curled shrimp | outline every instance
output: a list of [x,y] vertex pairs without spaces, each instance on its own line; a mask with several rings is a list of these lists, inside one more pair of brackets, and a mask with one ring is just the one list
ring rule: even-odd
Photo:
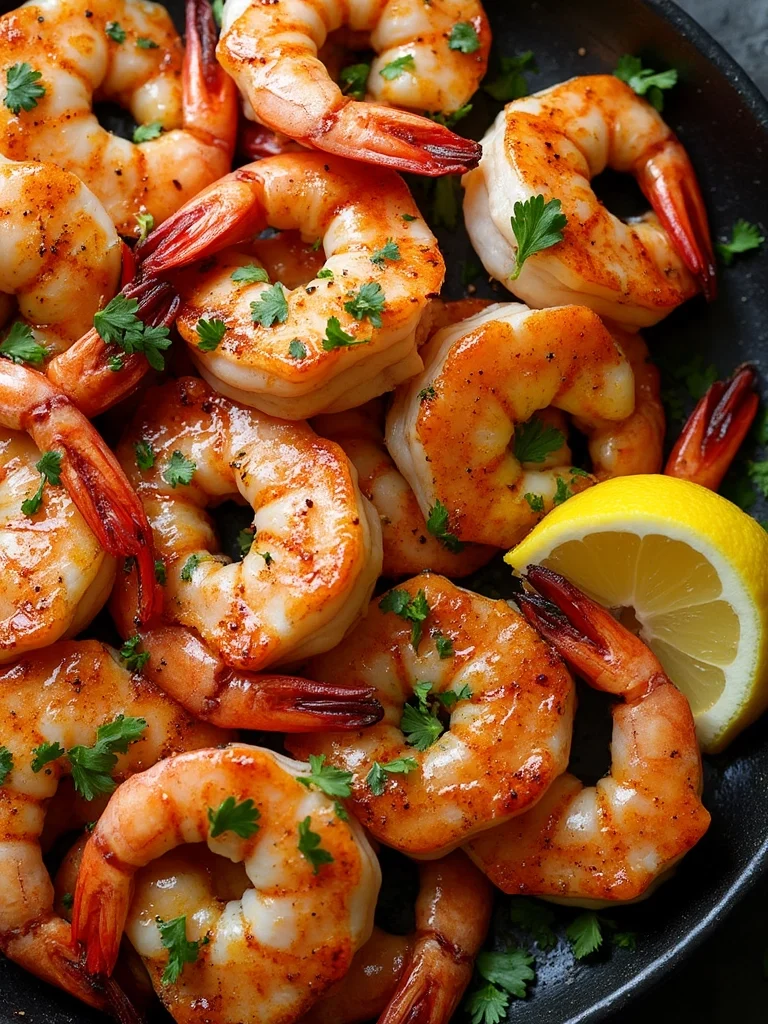
[[[652,106],[613,75],[579,77],[508,105],[485,137],[481,165],[465,177],[465,219],[472,243],[488,271],[533,308],[577,302],[630,329],[653,325],[701,289],[709,300],[716,295],[715,264],[705,208],[693,167],[681,143]],[[528,257],[521,269],[516,267],[517,240],[511,225],[515,206],[539,195],[560,201],[567,222],[562,242]],[[627,223],[610,213],[594,194],[589,181],[607,167],[634,175],[655,213]]]
[[94,314],[117,292],[121,269],[122,244],[108,215],[95,195],[74,175],[50,163],[17,163],[0,156],[0,292],[15,296],[18,307],[18,318],[31,328],[37,342],[45,348],[48,357],[67,348],[91,327]]
[[121,755],[112,775],[118,781],[172,753],[227,740],[227,734],[195,720],[151,684],[121,666],[114,651],[97,641],[62,642],[28,655],[0,670],[0,704],[4,724],[3,750],[11,765],[0,786],[0,887],[3,897],[0,907],[0,947],[4,954],[37,976],[94,1005],[102,1005],[103,997],[82,970],[72,949],[70,927],[53,909],[53,888],[43,860],[40,840],[49,801],[53,798],[61,779],[71,772],[69,760],[60,756],[36,771],[34,764],[40,745],[58,743],[65,751],[79,745],[91,747],[97,737],[97,729],[114,721],[120,715],[143,718],[146,724],[140,738]]
[[[246,99],[246,115],[306,146],[340,156],[426,175],[456,174],[475,166],[480,155],[478,144],[458,136],[443,125],[405,110],[382,106],[381,102],[429,111],[452,113],[467,103],[486,71],[491,32],[479,0],[439,0],[426,6],[418,0],[386,0],[372,5],[355,1],[305,5],[294,1],[268,6],[249,0],[229,0],[225,7],[217,56]],[[367,79],[368,95],[381,103],[355,101],[342,93],[317,55],[329,33],[344,27],[368,36],[377,55]],[[463,47],[451,46],[451,34],[457,24],[469,40]]]
[[618,424],[634,412],[635,383],[631,365],[597,315],[586,307],[574,306],[537,310],[511,303],[491,306],[481,313],[438,331],[422,351],[426,369],[398,389],[387,418],[386,443],[399,469],[413,489],[424,515],[439,502],[448,510],[448,530],[461,540],[503,546],[517,543],[554,504],[594,483],[594,478],[568,464],[571,457],[563,436],[544,451],[515,449],[515,436],[537,411],[552,407],[576,415],[584,431],[603,430],[606,420]]
[[[445,267],[435,239],[420,214],[403,180],[391,170],[368,168],[318,154],[298,153],[266,159],[239,169],[207,189],[149,236],[138,252],[144,274],[165,276],[206,256],[205,263],[171,277],[183,300],[176,324],[202,374],[222,393],[274,415],[294,419],[354,407],[388,390],[420,370],[417,332],[428,301],[441,288]],[[269,285],[258,272],[251,283],[231,279],[238,268],[253,261],[248,250],[237,246],[268,225],[284,230],[299,230],[304,240],[324,245],[326,260],[317,277],[304,287],[286,290],[280,282]],[[200,346],[199,319],[221,321],[227,328],[216,347]]]
[[610,774],[590,788],[568,773],[556,780],[533,810],[470,841],[465,848],[478,867],[505,893],[536,895],[583,903],[626,901],[643,897],[704,834],[711,818],[701,802],[702,770],[693,717],[686,697],[671,682],[653,653],[605,610],[552,570],[529,566],[527,580],[541,595],[528,594],[518,597],[523,614],[591,686],[623,699],[613,707],[612,760]]
[[439,860],[419,863],[419,890],[415,910],[415,931],[405,936],[394,936],[376,927],[367,943],[357,952],[347,973],[302,1019],[300,1024],[362,1024],[376,1018],[379,1024],[448,1024],[471,978],[474,960],[486,936],[492,909],[492,890],[486,879],[459,850]]
[[[151,655],[144,672],[199,717],[235,727],[294,730],[360,726],[379,719],[380,711],[368,688],[323,687],[302,678],[257,676],[264,669],[332,648],[364,611],[381,567],[381,541],[377,515],[357,487],[355,471],[337,445],[319,438],[306,424],[280,422],[218,395],[198,378],[184,378],[150,390],[118,447],[118,457],[146,509],[166,575],[164,610],[147,630],[140,630],[144,651]],[[254,510],[253,532],[246,533],[244,559],[234,563],[220,552],[217,536],[206,509],[229,498],[249,504]],[[135,634],[135,578],[122,573],[110,606],[123,636]]]
[[[331,763],[353,773],[350,809],[377,839],[411,856],[436,859],[473,835],[523,811],[537,801],[568,763],[574,703],[573,683],[562,663],[516,611],[502,601],[495,601],[456,587],[443,577],[426,574],[405,582],[387,596],[372,603],[365,619],[336,649],[307,663],[306,669],[313,678],[374,685],[384,709],[384,721],[362,732],[287,737],[286,744],[294,755],[324,754]],[[438,706],[450,716],[446,724],[435,716]],[[404,708],[420,694],[419,707]],[[430,697],[436,698],[436,707],[429,708]]]
[[384,408],[380,401],[374,400],[361,408],[315,418],[313,425],[320,435],[338,443],[357,470],[362,493],[369,499],[378,513],[381,524],[383,548],[382,575],[389,577],[406,576],[428,570],[456,578],[468,575],[487,563],[495,553],[496,548],[480,545],[462,545],[450,537],[440,539],[440,532],[434,525],[431,533],[412,489],[397,468],[384,443]]
[[[111,451],[84,415],[44,375],[3,358],[0,362],[0,426],[28,434],[40,453],[54,462],[53,473],[63,485],[84,522],[79,535],[81,539],[86,526],[106,554],[137,560],[139,588],[136,615],[145,622],[153,612],[156,593],[151,532],[142,506]],[[83,600],[90,585],[98,581],[96,592],[105,601],[108,591],[107,569],[91,556],[88,580],[64,577],[56,589],[64,604],[45,609],[51,593],[34,597],[24,591],[41,580],[21,582],[29,573],[28,559],[38,553],[46,531],[52,531],[47,542],[58,541],[52,554],[59,559],[76,539],[67,529],[73,522],[72,512],[60,519],[55,508],[47,510],[47,496],[57,485],[55,481],[38,476],[38,497],[28,471],[19,475],[18,509],[26,500],[30,523],[24,534],[38,533],[38,543],[19,556],[13,554],[12,538],[18,520],[14,511],[7,520],[9,566],[26,600],[17,610],[21,646],[39,646],[39,642],[29,643],[27,616],[36,620],[42,644],[55,639],[49,614],[55,609],[62,612],[59,637],[75,624],[82,628],[88,620],[87,607],[77,610],[76,601]],[[50,573],[50,565],[33,561],[34,572]],[[76,558],[71,568],[81,573],[80,558]],[[88,562],[88,548],[84,545],[83,556]],[[92,605],[89,612],[99,610]]]
[[[238,896],[224,905],[205,899],[201,908],[197,888],[179,886],[167,894],[156,891],[157,906],[149,899],[132,920],[130,938],[148,966],[157,990],[179,1024],[200,1020],[201,1007],[215,1007],[216,1024],[287,1024],[298,1019],[348,968],[355,953],[370,937],[381,876],[377,859],[357,822],[339,818],[332,798],[298,783],[309,776],[308,766],[254,746],[234,744],[222,749],[203,750],[171,757],[129,780],[114,793],[85,848],[74,898],[72,936],[85,945],[87,970],[96,975],[110,974],[116,962],[120,940],[131,906],[133,884],[137,871],[185,843],[205,843],[212,852],[244,866],[248,881]],[[200,944],[195,962],[186,964],[178,980],[163,985],[159,978],[169,961],[157,923],[158,911],[185,918],[187,939]],[[245,836],[230,829],[215,835],[214,821],[225,800],[239,804],[252,800],[254,828]]]
[[[89,0],[87,9],[73,0],[34,0],[0,18],[0,74],[4,83],[20,65],[40,74],[36,89],[42,89],[30,111],[6,102],[0,106],[0,146],[7,157],[16,160],[52,161],[80,178],[100,199],[121,235],[137,235],[136,214],[149,213],[158,224],[205,186],[229,171],[237,119],[235,89],[214,59],[215,30],[209,5],[203,0],[187,0],[187,48],[185,54],[168,13],[160,4],[130,0]],[[93,110],[93,100],[110,100],[126,107],[143,128],[148,140],[136,144],[102,129]]]

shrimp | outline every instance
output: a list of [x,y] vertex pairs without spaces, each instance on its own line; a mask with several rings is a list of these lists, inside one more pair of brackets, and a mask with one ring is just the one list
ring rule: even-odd
[[[116,452],[146,509],[166,578],[164,612],[141,635],[144,652],[151,654],[144,672],[195,714],[217,724],[256,729],[356,728],[377,720],[381,713],[368,688],[322,687],[305,679],[260,677],[255,674],[274,664],[292,662],[336,645],[366,607],[381,566],[381,541],[377,515],[357,487],[355,471],[337,445],[318,438],[306,424],[279,422],[222,397],[197,378],[183,378],[149,391]],[[233,563],[219,552],[217,537],[205,509],[229,498],[250,504],[254,511],[253,532],[246,532],[244,559]],[[135,633],[135,574],[121,574],[110,605],[119,630],[127,637]]]
[[[491,31],[479,0],[438,0],[425,6],[420,0],[378,0],[373,4],[334,1],[306,4],[291,0],[273,6],[246,0],[230,0],[225,6],[217,56],[224,69],[233,77],[244,97],[246,116],[310,148],[353,159],[425,175],[460,173],[476,165],[481,152],[478,144],[458,136],[443,125],[410,112],[380,105],[385,102],[418,110],[451,113],[466,104],[486,72]],[[344,95],[333,81],[318,54],[329,33],[345,27],[368,36],[377,55],[367,79],[368,96],[379,103],[358,101]]]
[[[62,392],[55,388],[42,374],[0,358],[0,428],[27,434],[40,454],[36,480],[28,465],[35,455],[33,446],[6,432],[6,471],[16,478],[5,478],[4,487],[19,486],[12,505],[4,510],[0,560],[11,588],[4,605],[0,649],[5,654],[43,645],[84,627],[108,595],[113,565],[103,554],[135,559],[138,569],[137,616],[145,622],[153,612],[156,592],[151,531],[142,506],[111,451],[95,429]],[[70,504],[55,495],[60,482],[69,496]],[[23,464],[13,461],[23,456]]]
[[0,292],[16,296],[20,319],[31,328],[36,341],[45,348],[47,357],[66,349],[92,326],[94,314],[113,297],[119,286],[122,244],[109,217],[98,199],[78,178],[50,163],[17,163],[0,156]]
[[[371,606],[365,619],[337,649],[307,662],[306,669],[313,678],[373,684],[384,709],[384,721],[362,733],[289,736],[285,745],[297,757],[323,753],[333,765],[353,773],[349,808],[377,839],[411,856],[428,859],[438,858],[475,834],[525,810],[538,800],[568,763],[574,704],[573,680],[561,662],[518,613],[502,601],[494,601],[459,588],[442,577],[426,574],[407,581]],[[431,696],[450,717],[445,727],[430,703]],[[419,708],[409,705],[415,694]]]
[[[569,465],[570,451],[556,440],[523,448],[523,423],[536,434],[539,428],[529,422],[536,411],[550,407],[577,415],[583,430],[602,429],[606,421],[621,422],[634,412],[635,383],[631,365],[597,315],[586,307],[570,306],[535,311],[512,303],[491,306],[482,313],[436,332],[423,351],[425,370],[399,388],[387,418],[386,443],[401,473],[410,484],[425,515],[439,502],[448,510],[447,530],[461,540],[504,547],[517,543],[550,508],[595,482],[593,477]],[[545,461],[552,448],[558,455],[554,464]]]
[[539,566],[529,567],[527,580],[542,596],[527,594],[517,600],[527,619],[592,687],[623,699],[614,706],[611,774],[589,788],[569,773],[556,780],[533,810],[471,840],[464,849],[481,869],[505,893],[536,895],[582,903],[628,901],[644,896],[705,833],[711,817],[701,803],[702,765],[688,700],[669,679],[653,653],[606,611],[553,571]]
[[359,1024],[377,1018],[380,1024],[405,1024],[416,1021],[426,1024],[448,1024],[471,978],[474,960],[486,936],[492,909],[492,890],[486,879],[467,859],[460,850],[440,860],[419,864],[419,891],[415,911],[415,932],[405,936],[393,936],[374,926],[372,938],[358,951],[346,975],[302,1019],[300,1024]]
[[[717,294],[715,264],[705,208],[693,167],[681,143],[650,104],[613,75],[579,77],[507,105],[485,137],[481,165],[464,177],[465,194],[464,214],[470,238],[487,271],[529,305],[543,307],[575,302],[587,305],[600,314],[630,329],[653,325],[701,289],[710,300]],[[511,224],[515,206],[538,195],[559,200],[568,222],[561,242],[526,259],[522,268],[516,268],[517,241]],[[634,175],[655,213],[626,224],[600,204],[589,181],[607,167]]]
[[[6,85],[5,102],[0,105],[0,149],[13,160],[51,161],[80,178],[98,197],[121,235],[137,234],[136,214],[149,213],[158,224],[196,193],[229,170],[237,121],[236,96],[233,84],[216,63],[214,55],[215,30],[209,5],[203,0],[187,0],[187,49],[185,54],[166,9],[146,0],[89,0],[87,8],[73,0],[33,0],[0,18],[0,80]],[[128,109],[142,127],[146,140],[138,144],[115,136],[100,126],[93,109],[93,100],[110,100]],[[18,98],[11,85],[22,73],[37,75],[32,96]]]
[[429,570],[456,578],[468,575],[487,563],[494,555],[496,548],[478,545],[463,546],[452,537],[439,539],[440,532],[433,523],[434,533],[430,531],[412,490],[395,465],[385,446],[383,433],[384,411],[381,401],[375,400],[360,408],[317,418],[312,424],[320,435],[338,443],[356,468],[362,492],[371,502],[378,513],[382,528],[383,556],[382,574],[389,577],[404,576]]
[[[351,408],[383,393],[420,370],[417,332],[429,299],[441,289],[445,268],[438,246],[401,178],[390,170],[369,168],[312,153],[294,153],[263,160],[235,171],[199,195],[152,234],[137,252],[147,277],[164,276],[205,257],[205,263],[171,277],[183,300],[176,324],[203,376],[225,395],[274,415],[295,420]],[[299,229],[304,240],[323,244],[327,261],[307,287],[287,291],[280,282],[268,285],[254,264],[254,284],[231,279],[240,266],[254,262],[246,249],[230,247],[249,239],[268,224],[283,230]],[[199,320],[218,320],[227,327],[217,346],[200,346]]]
[[[378,861],[357,821],[338,817],[332,798],[298,783],[309,778],[309,766],[252,745],[233,744],[223,749],[202,750],[171,757],[129,780],[115,792],[85,848],[74,899],[72,931],[75,940],[84,944],[86,969],[97,976],[113,972],[122,932],[129,915],[135,872],[185,843],[205,843],[212,852],[244,866],[250,885],[225,905],[200,893],[198,885],[178,886],[166,893],[157,888],[132,921],[130,938],[149,968],[154,984],[178,1024],[210,1021],[219,1024],[288,1024],[299,1019],[348,968],[355,953],[369,939],[381,877]],[[161,983],[168,959],[157,920],[159,912],[184,919],[188,941],[199,944],[195,961],[187,964],[176,981]],[[226,800],[237,805],[251,800],[253,828],[216,832],[215,824]]]
[[[42,855],[40,842],[47,806],[62,779],[73,771],[72,762],[62,755],[74,747],[91,747],[97,739],[97,730],[123,716],[142,719],[138,741],[113,748],[123,752],[111,774],[118,781],[172,753],[228,740],[228,734],[192,719],[182,708],[145,680],[120,665],[115,651],[96,641],[61,642],[27,655],[0,671],[0,716],[4,724],[2,798],[0,805],[0,888],[4,896],[0,908],[0,949],[8,957],[42,979],[91,1004],[101,1006],[104,998],[83,972],[72,949],[69,925],[53,911],[53,889]],[[43,750],[56,754],[48,745],[59,743],[63,754],[40,765]],[[109,791],[109,778],[104,785],[93,790]]]

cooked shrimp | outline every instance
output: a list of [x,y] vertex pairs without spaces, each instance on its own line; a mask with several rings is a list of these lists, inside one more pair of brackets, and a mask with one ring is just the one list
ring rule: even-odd
[[0,906],[0,947],[4,954],[37,976],[96,1006],[104,1000],[83,972],[73,952],[69,925],[53,912],[53,888],[42,857],[40,842],[47,807],[61,779],[72,771],[70,762],[64,755],[47,762],[42,770],[32,768],[43,744],[59,744],[65,750],[95,744],[98,729],[122,715],[144,719],[142,735],[120,757],[111,775],[118,781],[174,752],[226,741],[227,734],[196,721],[151,684],[121,666],[114,651],[95,641],[63,642],[26,656],[0,671],[0,715],[4,724],[4,768],[11,764],[0,785],[0,886],[4,897]]
[[[465,178],[465,219],[472,243],[488,271],[533,308],[576,302],[589,306],[601,315],[632,329],[654,324],[701,289],[710,300],[716,293],[715,264],[705,208],[693,168],[681,143],[650,104],[613,75],[579,77],[508,105],[484,139],[481,165]],[[540,194],[560,201],[567,220],[563,241],[528,258],[515,280],[517,241],[511,225],[515,206]],[[626,223],[609,213],[593,192],[589,181],[607,167],[634,175],[656,214]]]
[[[448,509],[448,530],[462,540],[508,547],[518,542],[552,506],[595,482],[590,476],[562,461],[548,466],[541,450],[527,455],[518,445],[521,462],[510,445],[521,428],[538,410],[552,407],[578,416],[583,429],[599,428],[607,421],[621,422],[634,411],[635,396],[634,378],[630,364],[596,314],[586,307],[570,306],[536,311],[511,303],[492,306],[482,313],[437,332],[422,351],[426,369],[399,388],[387,418],[387,445],[399,469],[413,489],[424,515],[439,502]],[[559,458],[570,460],[570,451],[557,445]]]
[[489,884],[459,850],[442,859],[421,863],[419,867],[419,892],[415,910],[415,932],[405,936],[393,936],[375,927],[371,939],[358,951],[345,977],[302,1018],[301,1024],[357,1024],[377,1018],[380,1024],[405,1024],[416,1021],[426,1024],[448,1024],[471,978],[474,960],[486,936],[492,908],[492,892]]
[[463,546],[452,537],[440,539],[440,531],[430,532],[412,489],[398,470],[387,450],[383,435],[384,409],[380,401],[375,400],[360,408],[317,418],[312,424],[320,435],[338,443],[357,470],[361,490],[377,511],[381,524],[383,547],[382,575],[391,577],[411,575],[428,569],[452,577],[462,577],[474,572],[493,557],[496,548],[478,545]]
[[[201,189],[229,171],[236,127],[236,98],[233,84],[217,65],[214,57],[215,31],[209,5],[203,0],[187,0],[187,49],[185,55],[169,15],[161,5],[142,0],[89,0],[87,8],[73,0],[34,0],[0,18],[0,75],[6,88],[4,103],[0,105],[0,149],[13,160],[51,161],[80,178],[102,202],[121,235],[137,234],[136,214],[149,213],[158,224]],[[102,129],[93,110],[93,100],[109,100],[123,105],[144,128],[147,141],[136,144]],[[12,86],[20,70],[38,74],[32,99],[17,107]]]
[[559,575],[542,567],[531,567],[527,579],[541,595],[520,596],[519,603],[527,618],[591,686],[623,699],[614,706],[611,773],[590,788],[568,773],[556,780],[533,810],[471,841],[464,849],[503,892],[543,896],[577,902],[634,900],[644,895],[704,834],[711,818],[701,803],[702,766],[688,699],[669,680],[653,653],[609,614]]
[[[156,596],[151,532],[142,506],[111,451],[89,421],[41,373],[0,358],[0,426],[28,434],[41,455],[36,480],[24,467],[7,465],[7,471],[19,469],[12,509],[5,510],[4,562],[14,590],[7,596],[12,608],[0,649],[18,643],[21,650],[42,645],[85,625],[108,595],[111,567],[95,553],[96,542],[108,554],[137,560],[139,584],[138,615],[144,621],[151,614]],[[52,508],[47,507],[60,482],[83,520],[77,535],[71,530],[77,520],[73,510],[54,496]],[[58,585],[43,593],[40,586],[51,583],[52,571]],[[75,544],[83,544],[81,552],[69,562]],[[34,458],[32,448],[26,447],[26,458]],[[94,541],[86,541],[87,529],[93,534]],[[58,561],[58,574],[51,564],[51,559]]]
[[[317,154],[298,153],[266,159],[236,171],[202,193],[157,230],[138,250],[147,276],[164,275],[206,257],[205,263],[172,276],[183,300],[177,325],[203,375],[222,393],[274,415],[294,419],[351,408],[385,392],[420,370],[416,333],[429,298],[441,289],[445,268],[436,240],[422,218],[403,180],[392,171],[368,168]],[[228,247],[248,240],[267,224],[283,230],[299,229],[304,240],[323,244],[327,261],[307,287],[287,291],[281,283],[245,283],[231,279],[238,267],[254,262],[247,249]],[[196,328],[200,319],[221,321],[227,328],[219,344],[204,351]]]
[[[362,733],[287,737],[286,743],[293,755],[324,754],[332,764],[353,773],[350,809],[377,839],[410,855],[432,859],[443,855],[471,836],[527,809],[567,766],[574,706],[573,682],[561,662],[518,613],[502,601],[494,601],[459,588],[442,577],[426,574],[407,581],[371,606],[364,621],[332,653],[312,659],[305,668],[314,679],[373,684],[384,709],[384,721]],[[431,695],[450,716],[446,729],[428,706]],[[420,710],[405,704],[421,693]],[[398,761],[391,773],[385,768]]]
[[[429,112],[452,112],[467,103],[486,71],[491,31],[479,0],[437,0],[425,6],[420,0],[378,0],[373,4],[353,0],[304,3],[294,0],[268,6],[251,0],[228,0],[224,10],[221,36],[216,53],[223,67],[235,80],[245,99],[246,116],[309,147],[356,160],[426,175],[459,173],[477,165],[479,146],[439,124],[405,110],[350,99],[332,80],[318,54],[329,33],[344,27],[368,36],[377,56],[368,74],[368,95],[374,100]],[[465,39],[460,50],[455,37],[456,30]]]
[[[238,898],[225,904],[204,892],[194,879],[169,890],[149,886],[131,921],[130,939],[148,966],[155,986],[177,1023],[214,1021],[218,1024],[288,1024],[297,1020],[348,968],[356,951],[369,939],[381,877],[377,859],[357,822],[338,818],[333,799],[296,781],[308,777],[308,766],[254,746],[234,744],[226,748],[198,751],[169,758],[121,786],[114,794],[85,848],[74,899],[73,936],[86,946],[86,968],[95,975],[112,973],[123,929],[129,915],[135,872],[185,843],[205,843],[215,853],[245,867],[248,882]],[[177,981],[163,985],[161,978],[168,961],[157,919],[185,918],[187,940],[200,943],[195,962],[187,963]],[[213,825],[225,800],[239,805],[248,799],[255,805],[247,838],[227,828],[218,836]]]
[[122,244],[109,217],[100,202],[78,178],[50,163],[16,163],[0,156],[0,291],[15,296],[18,304],[18,317],[32,329],[36,340],[51,355],[66,348],[92,326],[94,314],[113,297],[119,286]]
[[[184,378],[150,390],[118,447],[118,457],[143,502],[167,576],[164,613],[142,635],[143,650],[151,655],[144,672],[199,717],[244,728],[287,729],[355,727],[377,720],[381,713],[367,688],[323,687],[304,679],[258,677],[263,669],[333,648],[365,609],[381,566],[381,542],[377,515],[357,487],[355,471],[337,445],[317,437],[307,425],[278,421],[219,396],[198,378]],[[254,510],[253,532],[245,538],[250,547],[240,563],[221,555],[215,530],[206,509],[229,498],[248,503]],[[111,609],[124,637],[136,633],[134,573],[120,574]]]

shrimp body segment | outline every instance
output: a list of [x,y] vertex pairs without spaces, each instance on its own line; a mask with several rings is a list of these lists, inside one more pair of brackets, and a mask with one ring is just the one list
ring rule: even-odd
[[[0,18],[0,79],[5,83],[9,69],[23,63],[40,74],[39,87],[44,89],[32,110],[14,109],[0,103],[0,149],[11,160],[50,161],[75,174],[98,196],[121,235],[137,234],[136,213],[149,212],[158,224],[194,194],[229,170],[236,126],[236,100],[233,85],[216,64],[213,49],[214,29],[209,7],[200,0],[187,0],[188,49],[185,55],[169,14],[161,5],[143,0],[95,0],[86,7],[72,0],[33,0]],[[92,108],[94,100],[113,101],[128,109],[140,126],[150,126],[146,140],[137,144],[102,129]]]
[[702,836],[711,818],[701,802],[702,766],[688,699],[669,680],[652,652],[608,613],[551,570],[534,566],[527,577],[540,593],[519,598],[526,617],[592,687],[623,698],[613,709],[612,761],[610,774],[589,788],[569,773],[556,780],[535,808],[495,830],[473,838],[465,848],[473,860],[503,892],[547,897],[582,903],[627,901],[643,897]]
[[[308,147],[356,160],[425,175],[457,174],[477,165],[480,147],[436,122],[397,107],[449,113],[463,106],[476,90],[487,66],[491,32],[479,0],[440,0],[425,6],[418,0],[378,0],[374,3],[333,0],[284,0],[279,4],[263,4],[253,0],[229,0],[225,7],[217,55],[224,69],[233,77],[245,99],[246,116]],[[368,98],[377,102],[351,100],[332,80],[318,54],[328,35],[346,26],[356,38],[367,35],[376,54],[368,79]],[[451,33],[457,23],[471,36],[468,53],[450,45]],[[394,73],[381,73],[394,62]]]
[[[376,838],[414,857],[437,858],[471,836],[523,811],[537,801],[568,763],[574,703],[573,681],[562,663],[518,614],[503,601],[493,601],[457,587],[442,577],[425,574],[403,583],[392,593],[427,610],[420,637],[412,631],[413,622],[388,609],[388,601],[373,601],[365,619],[336,650],[308,662],[307,669],[312,678],[372,684],[384,708],[384,721],[364,732],[288,737],[288,747],[294,755],[325,754],[330,762],[354,774],[350,809]],[[430,745],[407,743],[408,721],[403,708],[426,683],[451,717],[441,732],[427,716],[427,728],[440,733]],[[410,759],[410,772],[387,775],[383,791],[377,796],[367,778],[375,762],[385,765],[402,758]]]
[[[683,146],[655,110],[623,82],[611,75],[579,77],[508,105],[485,136],[480,166],[465,177],[465,220],[473,245],[488,271],[533,308],[577,302],[632,330],[652,325],[702,289],[709,299],[716,294],[714,259],[706,213],[695,173]],[[515,206],[539,195],[560,200],[567,222],[561,242],[528,258],[515,281],[517,241],[511,225]],[[655,212],[628,224],[610,213],[597,198],[589,181],[607,167],[634,175]]]
[[[337,445],[319,438],[306,424],[281,422],[217,394],[198,378],[182,378],[150,391],[118,448],[118,457],[143,502],[166,573],[164,615],[142,634],[144,647],[152,656],[144,671],[198,715],[233,716],[232,726],[259,728],[304,728],[303,718],[281,721],[274,707],[265,719],[258,703],[263,694],[253,673],[333,648],[363,612],[381,568],[381,538],[377,515],[357,487],[355,470]],[[228,499],[249,504],[254,510],[253,532],[246,537],[251,547],[239,563],[221,554],[216,533],[206,509]],[[135,633],[135,576],[123,574],[111,605],[119,628],[125,636]],[[294,680],[295,688],[282,694],[287,700],[307,701],[306,716],[312,722],[312,700],[322,698],[307,681]],[[152,452],[152,466],[138,465],[136,446]],[[334,699],[362,700],[364,693],[339,690]],[[250,693],[255,702],[247,722],[243,717]],[[315,728],[324,721],[319,713]]]
[[516,544],[555,503],[594,482],[592,477],[570,466],[570,450],[563,446],[551,458],[521,462],[515,455],[515,433],[539,410],[553,408],[577,416],[583,429],[603,427],[606,421],[620,422],[632,413],[636,396],[631,365],[595,313],[580,305],[533,311],[520,304],[498,304],[455,325],[438,330],[422,351],[426,369],[399,388],[387,418],[387,444],[396,464],[413,489],[425,517],[439,500],[448,510],[450,531],[463,540],[505,547]]
[[[131,922],[131,938],[154,976],[162,971],[168,959],[157,925],[158,909],[174,917],[186,915],[188,940],[208,939],[175,983],[164,986],[163,997],[178,1024],[203,1020],[226,1024],[292,1024],[346,971],[355,953],[369,939],[381,877],[378,861],[357,822],[338,818],[331,798],[296,781],[308,775],[308,766],[257,747],[236,743],[223,749],[211,749],[169,758],[117,789],[85,848],[74,901],[72,935],[86,947],[86,968],[94,974],[111,974],[131,904],[135,872],[183,844],[206,843],[211,851],[244,867],[249,881],[239,897],[215,908],[198,905],[195,887],[159,896],[156,907],[150,901]],[[244,839],[231,830],[214,837],[210,816],[230,797],[238,804],[250,798],[258,811],[258,830]],[[306,855],[306,830],[315,835],[314,850],[324,852],[321,863]],[[216,1007],[210,1016],[200,1008]]]
[[4,896],[0,908],[0,947],[4,954],[37,976],[96,1006],[104,999],[84,974],[73,951],[69,924],[54,913],[52,884],[39,846],[48,804],[63,777],[70,773],[69,761],[62,756],[35,773],[32,766],[35,749],[45,743],[58,743],[67,750],[77,745],[92,746],[99,727],[113,722],[118,715],[141,717],[148,723],[141,737],[120,757],[114,771],[116,782],[174,752],[225,741],[228,734],[192,719],[181,707],[139,676],[130,674],[119,662],[115,651],[95,641],[62,642],[26,656],[0,671],[0,713],[3,723],[3,745],[12,757],[12,769],[0,788],[0,885]]
[[[272,157],[239,169],[197,197],[159,229],[138,249],[146,275],[163,275],[207,256],[206,263],[172,277],[183,299],[177,325],[203,375],[222,393],[269,413],[293,420],[350,408],[393,388],[422,368],[417,349],[417,331],[429,297],[440,291],[445,267],[435,239],[422,218],[404,182],[396,173],[308,153]],[[255,262],[246,247],[226,248],[249,239],[266,225],[285,230],[299,230],[305,241],[324,245],[326,261],[318,276],[304,287],[287,290],[281,283],[241,283],[231,277],[242,264]],[[200,319],[223,321],[227,329],[216,349],[202,351],[197,326]],[[277,301],[275,316],[265,317],[263,303]]]

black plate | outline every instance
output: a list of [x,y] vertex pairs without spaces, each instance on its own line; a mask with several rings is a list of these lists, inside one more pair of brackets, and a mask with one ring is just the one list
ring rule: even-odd
[[[647,56],[653,68],[678,67],[681,83],[669,96],[665,116],[682,137],[698,171],[716,237],[726,237],[739,216],[768,227],[768,193],[764,181],[768,143],[768,105],[737,65],[697,24],[666,0],[485,0],[495,34],[495,53],[509,55],[533,49],[541,72],[529,78],[532,89],[540,89],[575,74],[610,71],[623,52]],[[638,932],[637,950],[607,949],[586,962],[576,963],[565,940],[544,955],[536,949],[537,980],[527,1000],[511,1002],[509,1021],[560,1024],[598,1021],[621,1008],[679,963],[716,925],[768,866],[768,802],[761,798],[768,775],[768,724],[768,720],[750,729],[722,756],[707,760],[705,802],[714,817],[708,835],[685,860],[676,877],[646,903],[610,914],[620,927]],[[721,295],[715,306],[693,301],[646,335],[654,351],[665,360],[687,360],[699,353],[704,365],[713,362],[722,374],[747,359],[763,370],[768,357],[768,249],[721,273]],[[96,1024],[104,1018],[32,978],[0,957],[1,1021],[40,1024]],[[462,296],[461,264],[474,258],[464,233],[439,232],[449,268],[446,295]],[[497,108],[481,99],[468,123],[470,133],[479,138]],[[501,946],[513,936],[506,922],[507,898],[499,899],[493,940]],[[558,912],[561,932],[574,913]],[[168,5],[177,13],[183,7],[179,0]],[[0,11],[16,6],[1,0]]]

